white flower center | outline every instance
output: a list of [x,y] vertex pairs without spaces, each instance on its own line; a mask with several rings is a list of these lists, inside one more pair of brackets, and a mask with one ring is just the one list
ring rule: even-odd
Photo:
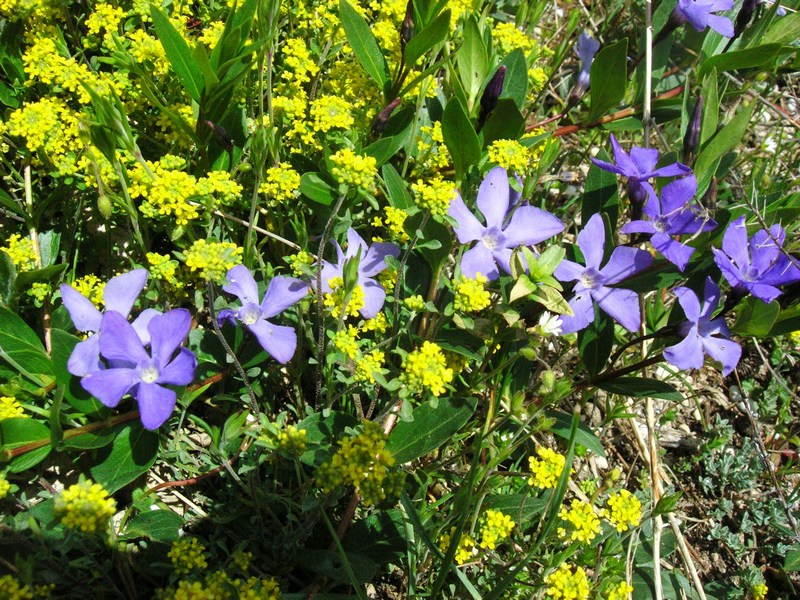
[[159,371],[156,366],[151,364],[145,367],[141,371],[141,381],[145,383],[152,383],[156,382],[159,376]]
[[486,231],[483,235],[481,240],[485,247],[493,251],[499,246],[500,242],[500,236],[498,231],[494,228]]
[[653,225],[654,229],[658,232],[666,233],[668,230],[668,224],[667,220],[663,217],[658,217],[653,221]]
[[582,273],[580,281],[584,288],[589,289],[594,289],[600,285],[602,281],[602,276],[596,269],[592,268],[588,268]]
[[251,325],[258,321],[261,315],[261,310],[259,306],[255,304],[249,303],[247,305],[243,306],[241,310],[239,315],[241,320],[244,325]]

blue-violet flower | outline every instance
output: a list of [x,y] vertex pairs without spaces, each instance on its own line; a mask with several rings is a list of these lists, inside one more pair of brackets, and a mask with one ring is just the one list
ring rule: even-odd
[[708,27],[729,38],[734,36],[734,25],[730,19],[713,13],[730,10],[734,4],[734,0],[679,0],[670,18],[676,27],[688,21],[691,26],[698,32],[702,32]]

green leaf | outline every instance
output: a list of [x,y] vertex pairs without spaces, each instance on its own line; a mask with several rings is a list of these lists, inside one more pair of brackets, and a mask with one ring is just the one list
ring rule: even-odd
[[355,522],[348,531],[342,545],[347,552],[356,551],[368,556],[380,564],[385,564],[399,560],[404,556],[407,548],[404,517],[400,510],[395,509],[380,511],[371,514],[365,519]]
[[456,64],[458,68],[459,77],[467,97],[467,104],[470,109],[473,107],[488,74],[489,67],[488,60],[488,53],[482,32],[475,17],[471,14],[464,24],[462,31],[463,42],[456,55]]
[[672,264],[665,260],[660,260],[655,262],[652,267],[625,280],[623,287],[641,293],[668,288],[679,281],[683,280],[683,276]]
[[415,205],[405,183],[396,170],[391,164],[384,164],[381,170],[384,182],[387,188],[388,196],[392,206],[396,208],[407,209]]
[[153,3],[150,10],[157,36],[173,69],[191,98],[199,103],[201,99],[204,85],[203,73],[194,60],[189,46],[162,11]]
[[800,38],[800,13],[793,12],[775,20],[768,29],[762,41],[764,45],[779,44],[789,44]]
[[[598,167],[592,163],[589,168],[584,189],[583,200],[581,206],[581,219],[584,224],[595,214],[607,214],[612,227],[618,221],[620,199],[618,189],[618,176]],[[612,162],[611,156],[602,148],[597,154],[597,158],[608,162]]]
[[[45,425],[33,419],[25,417],[14,417],[0,420],[0,456],[6,452],[32,443],[50,439],[50,431]],[[15,457],[8,464],[8,470],[15,473],[24,471],[34,466],[43,460],[51,452],[52,446],[48,443],[45,445]]]
[[297,428],[306,430],[306,450],[299,459],[305,464],[313,466],[320,465],[331,456],[333,452],[332,448],[338,438],[343,435],[346,429],[357,425],[357,420],[352,416],[346,413],[334,411],[326,411],[322,413],[316,413],[304,419],[297,424]]
[[7,306],[12,302],[17,274],[16,268],[13,262],[6,252],[0,250],[0,306]]
[[299,189],[300,193],[313,201],[327,206],[333,203],[335,192],[327,182],[323,180],[319,173],[313,172],[309,172],[302,175]]
[[8,309],[0,307],[0,358],[4,359],[28,379],[37,385],[44,387],[49,383],[41,376],[53,377],[54,373],[52,363],[36,333],[17,315]]
[[512,303],[522,298],[527,297],[535,292],[537,288],[537,283],[532,281],[527,275],[523,274],[518,278],[509,294],[509,302]]
[[701,196],[707,188],[712,177],[715,173],[720,159],[738,145],[748,128],[753,111],[757,103],[754,101],[744,107],[720,130],[712,137],[699,153],[693,170],[698,176],[698,186],[697,195]]
[[595,319],[588,327],[578,333],[579,354],[584,365],[591,376],[597,375],[606,365],[614,343],[614,324],[611,319],[599,313],[595,306]]
[[547,504],[547,499],[543,497],[534,497],[529,494],[500,494],[487,496],[483,504],[487,508],[499,511],[512,518],[516,525],[528,523],[543,512]]
[[[425,260],[431,267],[434,273],[441,263],[446,260],[452,247],[452,238],[451,230],[447,227],[434,219],[428,219],[423,228],[421,242],[418,246],[420,252]],[[419,228],[424,217],[423,212],[420,212],[407,218],[404,224],[404,230],[413,237]],[[428,244],[429,241],[435,241],[439,242],[438,246]]]
[[627,84],[627,38],[600,50],[592,63],[590,71],[591,102],[588,120],[593,120],[603,115],[605,111],[617,104],[624,98]]
[[356,57],[370,77],[375,80],[383,90],[390,80],[387,64],[379,46],[369,26],[363,17],[345,0],[340,0],[339,14],[348,41]]
[[66,448],[72,448],[82,450],[95,449],[104,447],[111,443],[117,435],[114,429],[108,429],[97,432],[90,432],[72,437],[66,438],[61,442],[61,447]]
[[628,397],[639,398],[655,398],[679,402],[684,400],[682,394],[675,389],[672,385],[658,380],[640,377],[619,377],[612,380],[599,382],[595,385],[600,388],[608,392]]
[[94,480],[102,485],[112,494],[148,471],[155,461],[158,453],[159,443],[159,438],[157,433],[145,430],[140,423],[124,424],[118,432],[112,446],[103,448],[98,454],[95,465],[90,471]]
[[456,173],[456,179],[462,179],[468,168],[478,162],[481,156],[481,148],[478,136],[464,108],[457,99],[451,98],[444,110],[442,118],[442,133],[444,141],[452,157]]
[[786,554],[784,561],[783,569],[787,572],[791,572],[800,571],[800,549],[790,549]]
[[[600,456],[605,457],[605,451],[601,442],[591,429],[580,420],[575,435],[575,443],[580,445]],[[550,430],[553,434],[569,441],[573,416],[565,412],[552,410],[546,410],[545,413],[547,417],[554,420],[554,424]]]
[[528,70],[527,61],[524,53],[519,47],[508,55],[499,65],[507,67],[502,91],[500,95],[500,99],[510,98],[514,100],[518,109],[522,111],[526,103],[528,84]]
[[530,298],[542,305],[548,310],[555,313],[563,315],[572,315],[574,314],[566,299],[563,296],[561,291],[549,285],[540,284]]
[[21,204],[14,201],[8,193],[3,190],[0,190],[0,206],[8,210],[10,213],[15,214],[23,219],[28,223],[30,218],[21,206]]
[[85,415],[94,417],[103,418],[110,414],[110,410],[81,387],[78,379],[69,372],[67,366],[69,358],[76,344],[80,342],[79,338],[55,327],[51,332],[51,356],[56,383],[64,388],[65,394],[64,398],[68,404]]
[[172,511],[163,509],[140,513],[130,521],[120,537],[122,539],[131,539],[144,537],[158,542],[169,543],[180,538],[180,529],[184,523],[184,518]]
[[440,447],[465,425],[475,411],[477,400],[473,398],[466,401],[458,401],[451,398],[443,398],[425,402],[413,410],[413,421],[400,421],[391,433],[387,447],[400,465],[425,455]]
[[29,287],[34,283],[49,283],[54,281],[62,273],[69,267],[66,263],[63,263],[29,271],[25,271],[18,274],[16,281],[17,289],[20,291]]
[[382,137],[371,144],[364,149],[364,153],[376,159],[377,166],[381,166],[385,163],[403,147],[406,141],[406,135],[397,135],[396,136]]
[[716,69],[720,73],[725,71],[750,68],[764,65],[770,62],[782,51],[782,44],[765,44],[757,47],[729,52],[713,56],[705,60],[701,65],[698,72],[700,78],[712,69]]
[[412,66],[427,52],[446,39],[450,28],[451,11],[448,9],[441,13],[426,27],[420,32],[413,36],[406,46],[404,57],[407,66]]
[[768,304],[757,298],[750,296],[742,301],[736,308],[737,319],[731,329],[732,332],[740,336],[752,336],[761,338],[767,336],[772,329],[777,319],[780,309],[780,303],[776,300]]
[[510,98],[502,98],[498,100],[496,107],[489,116],[485,124],[481,130],[480,137],[483,141],[482,148],[487,148],[493,141],[501,139],[509,139],[514,140],[518,139],[524,130],[525,120],[523,116],[520,112],[514,100]]
[[681,491],[673,493],[665,494],[659,499],[657,504],[650,515],[654,516],[666,514],[673,512],[677,506],[678,502],[682,495]]
[[800,305],[795,305],[793,306],[781,311],[769,333],[770,337],[782,335],[800,330]]
[[719,103],[717,81],[718,79],[716,69],[712,69],[703,79],[702,90],[704,101],[701,130],[700,145],[705,144],[717,130],[719,110]]

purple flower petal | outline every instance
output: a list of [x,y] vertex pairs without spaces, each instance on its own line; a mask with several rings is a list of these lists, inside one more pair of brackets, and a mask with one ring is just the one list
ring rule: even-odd
[[606,233],[604,221],[601,215],[598,213],[592,216],[581,231],[577,236],[577,243],[583,254],[585,259],[586,266],[599,269],[603,258]]
[[[721,296],[720,289],[711,277],[707,277],[704,286],[704,300],[702,308],[697,318],[687,317],[696,322],[701,316],[706,319],[710,319],[718,304]],[[720,322],[727,336],[727,327],[725,326],[724,319],[716,319]],[[683,311],[686,312],[685,306]]]
[[610,134],[610,139],[612,146],[614,160],[618,168],[622,171],[621,175],[629,176],[633,173],[637,173],[637,166],[628,154],[623,150],[614,134]]
[[287,363],[293,356],[297,345],[297,336],[295,330],[290,327],[275,325],[263,319],[257,321],[253,324],[246,327],[256,338],[263,349],[279,362],[283,364]]
[[138,381],[135,370],[128,368],[111,368],[87,374],[81,381],[81,386],[104,405],[112,408],[116,406],[131,387],[135,385]]
[[400,253],[399,247],[392,243],[374,243],[369,249],[364,257],[362,254],[361,262],[359,266],[359,273],[367,277],[374,277],[386,268],[385,257],[390,256],[397,258]]
[[574,315],[561,315],[562,325],[562,334],[572,333],[583,329],[593,322],[595,317],[594,309],[594,305],[590,295],[587,291],[586,293],[580,293],[573,297],[569,303]]
[[150,345],[150,334],[147,328],[153,317],[163,314],[160,311],[152,309],[144,309],[132,323],[132,325],[143,345]]
[[734,370],[738,363],[741,357],[741,347],[736,343],[730,340],[710,336],[702,338],[702,346],[709,355],[723,366],[722,373],[726,376]]
[[669,216],[685,207],[694,197],[697,189],[697,179],[693,174],[673,181],[665,186],[661,192],[661,200],[662,214]]
[[759,274],[763,274],[774,265],[781,253],[780,247],[776,245],[776,241],[782,245],[785,238],[785,234],[780,226],[776,224],[771,227],[769,232],[763,229],[755,233],[750,240],[751,260],[751,265]]
[[323,266],[320,277],[322,286],[322,291],[329,294],[332,290],[330,283],[330,281],[336,278],[343,278],[343,271],[344,257],[341,262],[335,265],[323,260]]
[[564,230],[564,224],[553,215],[539,208],[528,206],[522,206],[515,211],[508,226],[504,231],[505,245],[510,248],[533,245],[550,238],[556,235]]
[[692,0],[679,0],[678,7],[680,11],[686,18],[690,24],[696,31],[701,32],[708,26],[708,20],[711,10],[710,5]]
[[233,294],[239,298],[242,303],[249,303],[258,304],[259,297],[257,284],[249,270],[243,265],[236,265],[229,270],[226,276],[228,283],[221,288],[227,292]]
[[599,271],[604,277],[606,284],[612,284],[617,283],[649,267],[652,263],[652,256],[647,252],[639,249],[627,247],[618,247],[614,249],[608,263]]
[[465,205],[460,195],[457,195],[450,203],[448,211],[449,216],[456,220],[457,224],[454,228],[458,241],[462,244],[464,244],[481,239],[485,228]]
[[181,348],[174,360],[160,370],[156,383],[163,384],[177,385],[181,386],[190,384],[194,379],[197,362],[195,355],[186,348]]
[[116,311],[127,318],[137,298],[147,282],[148,274],[147,270],[143,269],[137,269],[114,277],[109,280],[104,287],[103,292],[104,303],[106,310]]
[[377,282],[371,279],[364,279],[361,284],[364,294],[364,305],[359,312],[364,319],[370,319],[375,317],[381,309],[385,301],[386,292],[382,286]]
[[661,177],[683,177],[692,173],[692,169],[681,163],[678,162],[655,169],[654,176]]
[[730,257],[739,269],[744,269],[750,265],[750,258],[748,250],[748,237],[745,222],[745,217],[742,216],[729,224],[724,233],[723,240],[722,249],[727,256]]
[[474,279],[477,273],[481,273],[490,281],[499,278],[499,273],[498,268],[491,251],[482,243],[478,243],[474,247],[463,254],[460,265],[462,275],[469,278]]
[[506,273],[510,274],[511,272],[510,262],[513,252],[512,248],[498,247],[492,253],[493,258],[497,265]]
[[579,280],[586,268],[578,263],[565,259],[561,261],[554,273],[555,278],[561,281],[565,282]]
[[102,370],[105,366],[100,359],[100,347],[99,343],[100,335],[97,333],[78,343],[74,348],[68,360],[67,367],[68,371],[73,375],[81,378],[91,372]]
[[162,315],[157,316],[152,319],[148,327],[151,338],[151,355],[158,365],[159,369],[163,369],[171,360],[176,350],[187,336],[191,327],[191,315],[187,309],[173,309]]
[[769,304],[776,299],[782,294],[782,291],[771,285],[756,282],[754,283],[750,283],[746,286],[750,291],[752,295]]
[[85,332],[95,332],[99,330],[102,317],[102,314],[93,303],[73,288],[66,284],[61,284],[60,289],[62,296],[62,300],[77,330]]
[[581,63],[581,70],[588,70],[596,54],[600,47],[600,42],[593,38],[585,31],[580,34],[576,45],[576,49]]
[[368,246],[361,236],[353,228],[349,228],[347,232],[347,251],[346,255],[348,258],[356,257],[360,248],[360,258],[363,260],[368,250]]
[[709,27],[723,36],[731,39],[734,36],[735,30],[732,22],[729,18],[711,14],[707,19]]
[[156,430],[169,418],[175,408],[176,400],[176,394],[174,391],[154,383],[140,383],[137,392],[137,401],[139,406],[140,416],[143,426],[149,430]]
[[126,318],[116,311],[106,311],[102,318],[100,332],[100,352],[103,357],[109,360],[118,360],[136,363],[150,359],[138,335]]
[[477,205],[485,219],[487,228],[497,227],[502,229],[503,221],[508,213],[509,205],[510,187],[506,170],[501,167],[495,167],[484,178],[479,188],[477,200]]
[[659,153],[657,149],[651,148],[644,148],[635,146],[631,148],[630,157],[632,161],[636,166],[640,178],[646,179],[650,177],[654,176],[655,168],[658,161]]
[[679,343],[673,346],[667,347],[664,351],[664,356],[668,363],[682,370],[702,368],[704,360],[703,348],[703,344],[696,327],[692,327],[686,337]]
[[665,233],[657,233],[652,236],[650,241],[654,248],[658,251],[669,261],[678,267],[682,273],[688,264],[694,252],[694,248],[680,243]]
[[684,287],[679,287],[674,290],[675,297],[677,297],[680,305],[683,310],[686,317],[691,323],[697,323],[701,316],[701,307],[700,302],[696,294],[691,289]]
[[598,167],[602,169],[622,176],[626,176],[625,171],[621,168],[612,163],[594,158],[589,159]]
[[624,234],[633,234],[637,233],[650,234],[656,233],[656,229],[651,221],[641,220],[635,220],[627,223],[620,228],[620,232]]
[[271,318],[294,304],[308,295],[309,286],[298,279],[290,277],[278,276],[272,279],[265,293],[261,306],[262,314],[264,318]]
[[641,317],[639,308],[638,295],[630,290],[602,287],[592,292],[592,296],[599,306],[604,311],[629,331],[634,332],[638,331],[641,324]]

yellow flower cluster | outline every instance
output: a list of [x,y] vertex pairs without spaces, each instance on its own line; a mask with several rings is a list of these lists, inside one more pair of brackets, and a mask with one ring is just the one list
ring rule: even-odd
[[45,0],[0,0],[0,15],[13,22],[14,21],[22,20],[32,15],[37,16],[44,16],[49,8],[49,2]]
[[[591,504],[578,499],[573,499],[571,503],[570,508],[562,507],[559,513],[559,517],[569,523],[572,527],[570,540],[585,543],[589,543],[600,533],[601,527],[601,523]],[[558,532],[560,537],[564,538],[568,536],[566,528],[559,527]]]
[[48,296],[52,293],[52,288],[50,284],[41,282],[34,282],[26,292],[27,295],[33,298],[36,306],[40,307]]
[[0,421],[5,419],[24,416],[24,411],[22,407],[15,397],[4,396],[0,398]]
[[603,516],[608,519],[618,532],[622,532],[626,531],[631,527],[637,527],[641,522],[642,505],[639,499],[625,488],[616,493],[612,493],[607,501],[608,509],[603,510]]
[[4,129],[9,136],[23,138],[26,147],[32,153],[42,151],[56,168],[61,175],[70,175],[77,171],[75,150],[80,146],[78,139],[78,123],[77,114],[58,98],[44,98],[36,102],[28,103],[11,113]]
[[299,194],[299,190],[301,178],[299,173],[293,169],[289,162],[282,162],[278,165],[267,169],[266,176],[266,180],[259,187],[259,192],[268,196],[267,203],[268,206],[275,206],[281,201],[294,200]]
[[761,582],[753,586],[751,590],[753,595],[754,600],[764,600],[767,596],[768,591],[768,587],[765,583]]
[[349,148],[345,148],[330,156],[330,160],[334,165],[331,169],[331,173],[339,183],[357,187],[367,191],[374,189],[377,176],[377,161],[373,156],[359,155]]
[[367,332],[375,332],[381,334],[385,333],[388,327],[388,321],[384,312],[379,312],[374,318],[364,321],[361,327],[361,330]]
[[148,262],[150,275],[153,279],[161,281],[178,291],[185,287],[185,282],[181,281],[178,276],[179,262],[168,255],[164,255],[152,252],[145,254]]
[[323,300],[325,306],[331,309],[331,313],[334,318],[339,318],[343,313],[347,316],[358,316],[359,312],[364,306],[365,298],[363,289],[361,285],[356,284],[347,299],[343,278],[339,277],[334,277],[328,281],[331,291],[325,294]]
[[483,516],[483,522],[480,531],[480,547],[485,549],[494,550],[499,543],[509,536],[515,525],[514,521],[510,517],[499,511],[488,509]]
[[31,239],[17,234],[12,234],[7,240],[5,246],[0,247],[0,251],[5,252],[9,257],[19,272],[35,269],[37,257]]
[[63,525],[69,528],[76,528],[86,533],[104,532],[108,527],[109,519],[116,513],[116,503],[114,499],[109,497],[107,492],[102,485],[86,480],[70,486],[62,491],[55,499],[54,504],[56,514]]
[[427,390],[435,396],[439,396],[446,390],[445,386],[453,380],[454,376],[453,369],[449,368],[445,357],[440,347],[434,343],[425,341],[421,347],[408,354],[404,362],[404,372],[401,376],[401,380],[409,389],[413,393],[419,394]]
[[14,577],[11,575],[0,576],[0,596],[8,600],[33,600],[35,597],[29,586],[20,582]]
[[219,283],[223,282],[228,271],[233,267],[241,263],[242,248],[231,242],[218,242],[199,239],[185,252],[185,264],[192,272],[196,272],[200,279]]
[[447,214],[450,203],[455,196],[456,190],[453,182],[445,180],[440,176],[436,176],[427,183],[421,179],[411,185],[415,203],[421,208],[430,210],[432,215],[438,217],[442,217]]
[[412,311],[419,312],[425,309],[425,301],[421,295],[413,295],[404,299],[403,303],[406,308]]
[[396,460],[386,448],[388,438],[377,422],[365,421],[363,427],[363,432],[353,437],[348,437],[340,441],[340,447],[329,461],[320,466],[316,473],[317,482],[324,492],[329,493],[342,485],[353,486],[362,497],[367,506],[374,505],[399,492],[402,481],[397,475],[389,472]]
[[332,95],[326,95],[317,99],[312,103],[310,112],[313,123],[313,128],[318,131],[326,132],[335,128],[347,130],[351,128],[354,123],[354,119],[350,109],[350,104],[341,97]]
[[0,472],[0,499],[5,498],[11,490],[11,484],[7,479],[5,473]]
[[529,466],[532,476],[528,480],[528,484],[532,486],[544,489],[553,488],[556,484],[564,469],[566,461],[565,456],[545,447],[539,447],[536,452],[539,458],[529,457]]
[[489,160],[504,168],[511,173],[515,173],[524,174],[528,168],[530,160],[529,152],[528,148],[516,140],[506,139],[501,139],[493,141],[488,150]]
[[278,448],[281,450],[293,455],[300,455],[305,451],[307,443],[307,431],[304,429],[300,429],[293,425],[287,425],[280,430],[277,436]]
[[562,563],[557,570],[546,576],[544,580],[547,586],[546,595],[555,600],[587,600],[590,592],[589,584],[589,580],[585,571],[581,566],[576,567],[574,573],[568,564]]
[[88,274],[72,282],[72,287],[82,295],[88,299],[99,308],[103,306],[103,292],[106,284],[97,276],[92,274]]
[[359,348],[357,340],[359,333],[359,331],[357,327],[351,325],[346,328],[338,331],[333,335],[332,340],[334,347],[350,359],[354,359],[358,356]]
[[418,157],[417,172],[423,172],[432,171],[445,168],[451,164],[451,160],[447,149],[444,143],[441,122],[436,121],[430,126],[422,126],[420,129],[420,136],[417,142],[417,151]]
[[622,581],[608,590],[607,600],[628,600],[630,596],[635,589],[625,581]]
[[209,48],[214,48],[219,40],[224,30],[225,24],[223,21],[216,20],[218,21],[212,21],[204,25],[202,33],[197,39]]
[[383,367],[385,360],[385,353],[380,350],[373,350],[355,360],[356,367],[355,376],[356,380],[361,382],[374,384],[376,381],[374,375],[375,372],[380,372]]
[[[467,534],[463,534],[460,539],[454,558],[457,564],[462,565],[474,558],[478,553],[476,543],[473,537]],[[457,529],[453,526],[448,534],[444,534],[440,537],[438,547],[442,552],[446,552],[451,542],[452,537]]]
[[185,538],[174,542],[171,547],[168,553],[168,557],[173,565],[175,572],[180,575],[186,575],[195,570],[201,570],[207,568],[207,562],[204,555],[206,548],[197,538]]
[[533,67],[528,70],[528,78],[530,86],[528,94],[528,99],[532,101],[535,100],[536,95],[543,90],[548,80],[547,72],[542,67]]
[[318,73],[319,68],[311,57],[305,42],[302,38],[290,38],[285,41],[282,53],[284,63],[287,68],[282,74],[283,79],[297,83],[305,83],[310,82],[312,77]]
[[[389,206],[384,207],[384,217],[376,216],[372,218],[372,225],[376,227],[386,227],[389,231],[391,235],[391,239],[398,241],[400,243],[405,243],[409,241],[410,237],[404,229],[404,224],[408,214],[405,210]],[[373,241],[377,242],[384,241],[373,237]]]
[[510,22],[494,22],[492,29],[492,40],[499,49],[502,56],[508,54],[518,48],[523,50],[526,55],[530,54],[534,47],[534,43],[532,39]]
[[88,47],[92,38],[101,38],[101,32],[106,33],[102,37],[103,45],[113,49],[112,34],[118,31],[120,23],[125,16],[125,11],[115,5],[104,3],[96,3],[85,22],[88,34],[84,40],[84,45]]
[[179,581],[176,587],[159,590],[156,596],[157,600],[203,600],[237,598],[241,600],[279,600],[281,594],[278,582],[273,578],[266,579],[252,576],[247,579],[233,578],[224,571],[218,570],[210,573],[200,580],[185,580]]
[[313,255],[311,253],[304,251],[300,251],[288,257],[289,264],[292,270],[292,272],[295,276],[299,277],[307,274],[306,269],[314,264],[315,260]]
[[211,171],[204,177],[199,178],[195,186],[195,194],[199,196],[213,198],[219,205],[230,205],[241,197],[242,187],[239,183],[233,180],[227,171]]
[[488,280],[482,273],[477,273],[475,279],[468,278],[462,276],[453,282],[455,293],[454,306],[457,311],[468,313],[481,311],[490,305],[490,293],[484,288]]
[[127,37],[130,41],[129,53],[140,63],[150,62],[152,65],[152,73],[157,76],[163,76],[169,71],[169,63],[162,45],[157,38],[149,35],[142,29],[135,29],[127,34]]

